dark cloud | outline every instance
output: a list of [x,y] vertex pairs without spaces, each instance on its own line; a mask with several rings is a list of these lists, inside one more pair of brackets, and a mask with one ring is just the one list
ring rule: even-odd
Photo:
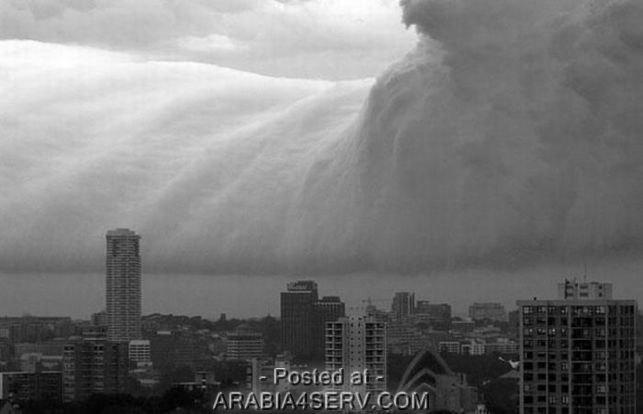
[[[4,45],[9,64],[0,71],[11,78],[10,99],[1,106],[3,115],[2,186],[0,217],[5,225],[0,243],[0,267],[5,269],[102,268],[103,231],[116,226],[131,226],[143,235],[147,268],[167,272],[239,273],[338,273],[364,271],[411,273],[467,266],[497,267],[520,266],[530,262],[639,252],[643,244],[643,147],[641,143],[643,100],[640,1],[622,1],[594,9],[591,2],[549,2],[536,5],[528,0],[444,1],[403,1],[405,21],[418,26],[422,37],[416,50],[383,74],[365,97],[370,82],[318,82],[268,78],[192,63],[143,62],[125,57],[99,54],[100,66],[81,64],[92,51],[19,42]],[[67,66],[53,67],[21,61],[26,47],[34,55],[70,54]]]

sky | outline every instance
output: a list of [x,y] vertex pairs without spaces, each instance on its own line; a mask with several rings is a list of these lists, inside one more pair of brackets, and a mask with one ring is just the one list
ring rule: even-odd
[[[392,282],[422,291],[435,282],[448,298],[467,301],[459,292],[475,284],[502,282],[508,298],[538,286],[534,274],[541,271],[551,283],[589,268],[597,278],[629,284],[643,269],[643,147],[642,143],[643,3],[639,0],[590,1],[464,0],[143,0],[134,2],[123,0],[7,0],[0,3],[0,271],[8,297],[5,313],[25,312],[24,304],[11,299],[12,289],[33,292],[33,306],[63,285],[84,298],[100,294],[92,280],[104,270],[104,234],[110,228],[129,227],[141,234],[144,269],[155,282],[146,302],[150,311],[170,307],[173,280],[191,280],[197,295],[205,277],[230,292],[237,277],[262,277],[270,287],[292,278],[317,277],[335,281],[355,302],[365,279],[378,281],[373,296],[392,296]],[[246,314],[250,308],[239,305],[229,311]],[[52,303],[41,311],[69,309]],[[211,310],[205,304],[188,312]],[[82,313],[93,306],[83,301]]]

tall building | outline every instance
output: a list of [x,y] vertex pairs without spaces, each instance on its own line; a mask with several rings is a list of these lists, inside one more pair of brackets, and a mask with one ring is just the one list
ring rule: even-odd
[[392,311],[392,315],[394,319],[401,319],[410,315],[414,313],[415,307],[415,297],[414,293],[404,292],[396,292],[393,297],[391,309]]
[[63,397],[64,401],[82,400],[87,398],[92,394],[99,393],[104,394],[124,392],[129,368],[128,353],[128,344],[124,342],[111,342],[104,340],[79,340],[65,345],[63,356]]
[[333,322],[345,316],[345,306],[338,296],[326,296],[315,302],[313,316],[313,340],[312,359],[316,361],[323,362],[325,359],[325,328],[327,322]]
[[317,283],[313,281],[299,281],[288,283],[286,292],[281,292],[281,307],[282,341],[284,351],[288,351],[296,359],[323,363],[325,351],[325,324],[330,321],[334,321],[341,317],[345,316],[345,304],[336,296],[325,296],[319,300]]
[[477,321],[482,321],[486,320],[490,321],[505,322],[507,321],[507,313],[504,306],[499,303],[473,303],[469,308],[469,316],[472,320]]
[[284,351],[289,351],[295,358],[304,359],[310,359],[312,356],[312,350],[314,341],[313,336],[313,319],[314,305],[318,298],[318,292],[317,283],[313,281],[299,281],[288,283],[286,292],[281,292],[281,304],[282,342]]
[[518,301],[521,364],[520,414],[636,414],[636,397],[635,352],[636,347],[635,322],[638,306],[634,300],[614,300],[603,291],[603,296],[594,295],[580,296],[563,289],[563,297],[556,300],[544,300]]
[[106,320],[108,328],[108,339],[112,341],[122,341],[126,342],[141,338],[141,260],[139,248],[140,236],[128,229],[118,229],[108,231],[106,237]]
[[[326,322],[326,370],[334,371],[344,368],[344,384],[340,387],[345,391],[358,392],[362,393],[369,392],[377,393],[387,391],[387,344],[386,323],[379,321],[372,317],[344,317],[334,322]],[[355,385],[350,382],[350,375],[354,372],[363,372],[367,368],[369,377],[364,385]]]

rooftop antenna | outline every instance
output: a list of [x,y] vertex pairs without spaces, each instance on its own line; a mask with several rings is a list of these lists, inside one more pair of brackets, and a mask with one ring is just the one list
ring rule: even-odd
[[584,281],[587,282],[587,266],[586,259],[583,260],[584,266]]

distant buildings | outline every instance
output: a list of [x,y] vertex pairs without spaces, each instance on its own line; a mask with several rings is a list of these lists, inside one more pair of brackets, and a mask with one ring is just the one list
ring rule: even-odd
[[0,372],[0,400],[29,401],[39,400],[40,401],[62,401],[62,376],[60,371],[42,371],[40,372]]
[[463,339],[459,340],[442,341],[438,343],[438,347],[439,351],[443,353],[450,353],[466,355],[484,355],[486,352],[486,345],[484,341],[477,339]]
[[260,359],[256,358],[252,360],[247,372],[246,387],[258,396],[262,392],[277,392],[291,391],[293,388],[288,381],[281,381],[277,384],[271,380],[264,380],[267,378],[272,379],[274,375],[274,370],[278,368],[283,368],[289,371],[293,368],[300,368],[296,366],[292,366],[289,355],[279,354],[272,360]]
[[408,292],[396,292],[394,295],[391,306],[391,312],[393,320],[398,320],[407,317],[415,312],[415,294]]
[[507,322],[507,313],[504,306],[499,303],[473,303],[469,308],[469,316],[472,320],[477,321],[484,321]]
[[450,327],[452,315],[452,310],[450,305],[445,303],[434,304],[429,302],[428,300],[418,300],[416,303],[414,315],[414,319],[419,322],[424,322],[438,329],[444,330],[448,330]]
[[32,343],[46,341],[58,337],[65,337],[72,334],[72,322],[70,317],[52,317],[24,316],[22,317],[0,317],[0,338],[5,338],[14,343],[28,342]]
[[637,306],[634,300],[612,300],[610,284],[567,282],[559,286],[559,300],[532,300],[518,301],[520,316],[520,341],[521,365],[520,414],[548,413],[573,414],[605,413],[636,414],[636,339],[636,324]]
[[281,292],[281,308],[282,342],[284,350],[290,352],[293,357],[300,360],[314,360],[322,362],[324,355],[324,332],[326,322],[335,320],[345,315],[345,306],[338,297],[325,297],[319,300],[317,283],[313,281],[299,281],[288,283],[286,292]]
[[228,359],[232,359],[245,360],[249,361],[255,358],[261,358],[264,354],[264,342],[263,335],[258,332],[254,332],[243,326],[239,326],[234,332],[229,332],[227,335],[227,349],[226,354]]
[[108,328],[108,339],[112,341],[128,341],[141,338],[141,259],[139,247],[140,236],[128,229],[109,230],[106,235],[106,320]]
[[206,349],[198,341],[194,336],[186,332],[168,331],[158,331],[150,336],[149,334],[151,357],[154,368],[163,371],[168,371],[183,366],[187,366],[195,370],[201,369],[205,360]]
[[362,385],[355,385],[345,380],[342,390],[362,393],[367,392],[382,392],[387,390],[387,358],[386,323],[378,321],[372,317],[344,317],[334,322],[326,322],[326,369],[333,372],[343,367],[345,377],[348,378],[354,372],[363,372],[366,368],[369,373],[368,381]]
[[138,368],[144,368],[152,366],[151,354],[151,344],[149,340],[131,340],[128,345],[128,356],[130,363],[134,365]]

